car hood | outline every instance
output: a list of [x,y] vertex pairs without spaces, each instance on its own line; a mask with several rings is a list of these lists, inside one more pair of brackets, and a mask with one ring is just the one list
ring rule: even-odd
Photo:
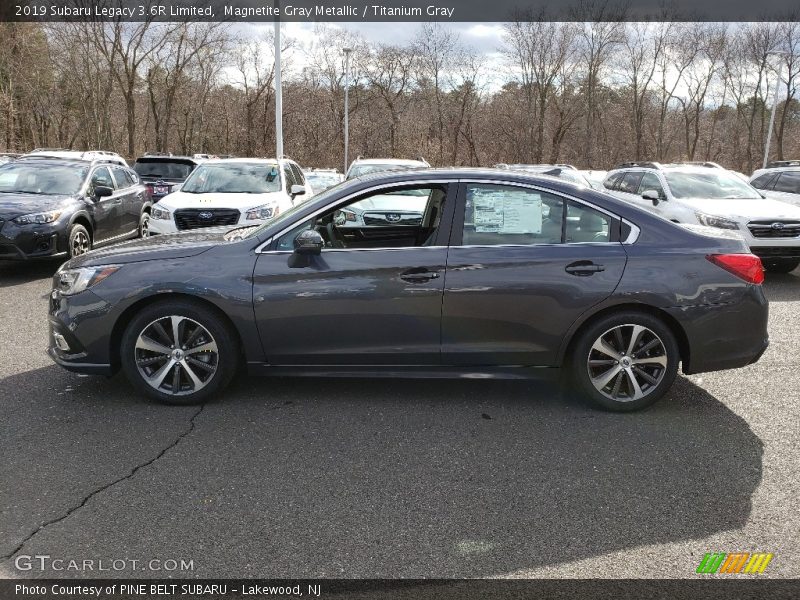
[[238,227],[216,227],[182,233],[161,235],[131,241],[91,251],[70,261],[69,267],[86,266],[94,266],[108,264],[121,264],[161,259],[175,259],[196,256],[220,244],[228,243],[224,238],[225,233]]
[[800,194],[786,193],[765,190],[761,192],[769,199],[772,199],[783,202],[791,204],[795,206],[800,206]]
[[22,193],[0,193],[0,219],[9,220],[21,215],[48,211],[57,209],[63,207],[67,201],[71,201],[74,197],[66,195],[46,195]]
[[681,202],[701,212],[712,215],[726,217],[738,217],[744,219],[800,219],[800,207],[773,199],[680,199]]
[[197,194],[177,191],[165,196],[159,202],[160,207],[170,210],[189,208],[202,209],[227,208],[246,209],[259,206],[273,201],[278,202],[286,196],[281,192],[276,192],[256,194],[232,193],[211,193]]
[[390,195],[376,195],[352,204],[348,208],[363,212],[375,210],[382,211],[388,211],[423,213],[428,201],[428,196],[408,196],[394,194]]

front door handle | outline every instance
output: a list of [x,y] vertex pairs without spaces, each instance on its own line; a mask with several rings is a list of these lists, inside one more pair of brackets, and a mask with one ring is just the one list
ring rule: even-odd
[[435,279],[439,277],[439,273],[427,270],[427,269],[422,268],[420,269],[413,269],[405,272],[400,275],[400,278],[405,281],[412,283],[421,283]]
[[582,261],[577,261],[570,264],[565,267],[565,271],[570,274],[577,276],[590,276],[595,273],[604,271],[606,268],[602,265],[595,264],[591,261],[586,260]]

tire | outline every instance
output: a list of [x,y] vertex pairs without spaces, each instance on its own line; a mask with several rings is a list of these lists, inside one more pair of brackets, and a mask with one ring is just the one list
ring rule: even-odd
[[[188,405],[202,403],[220,392],[228,385],[238,366],[239,350],[235,335],[228,324],[215,312],[199,303],[186,300],[165,300],[144,308],[129,323],[122,337],[121,350],[122,368],[132,385],[147,396],[162,403],[176,405]],[[174,328],[178,329],[179,346],[174,343]]]
[[143,212],[140,217],[139,228],[139,238],[149,238],[149,230],[150,214],[147,212]]
[[[652,315],[635,311],[621,311],[603,317],[592,323],[582,332],[574,345],[570,358],[568,368],[572,385],[581,396],[587,398],[597,407],[612,411],[625,412],[643,409],[658,401],[670,388],[675,379],[680,358],[679,348],[674,335],[665,323]],[[630,352],[632,336],[636,336],[635,348]]]
[[68,246],[67,250],[69,258],[71,259],[86,253],[92,248],[92,240],[89,231],[83,225],[75,223],[71,226],[68,233]]
[[768,272],[785,274],[794,271],[800,264],[800,259],[765,259],[763,261],[764,269]]

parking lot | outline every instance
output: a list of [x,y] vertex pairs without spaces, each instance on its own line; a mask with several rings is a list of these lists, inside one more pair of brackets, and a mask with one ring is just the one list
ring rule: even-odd
[[[92,576],[301,577],[691,577],[705,552],[762,551],[776,555],[762,577],[797,577],[800,546],[800,337],[800,273],[768,277],[771,346],[759,363],[746,369],[681,378],[666,399],[643,413],[613,414],[592,411],[576,399],[563,397],[553,385],[532,382],[438,381],[238,379],[223,400],[200,407],[167,407],[143,401],[120,375],[110,380],[73,375],[52,364],[46,354],[46,306],[54,263],[7,264],[0,264],[0,453],[0,577]],[[139,566],[101,573],[16,568],[14,557],[44,555],[66,560],[137,560]],[[151,572],[141,565],[153,559],[194,561],[191,572]]]

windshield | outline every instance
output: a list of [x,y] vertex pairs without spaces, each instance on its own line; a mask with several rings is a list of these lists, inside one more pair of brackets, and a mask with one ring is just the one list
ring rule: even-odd
[[138,159],[133,168],[140,177],[145,178],[170,179],[185,180],[192,171],[194,167],[193,163],[145,159]]
[[694,172],[666,171],[665,176],[673,196],[678,199],[687,198],[716,199],[761,199],[760,194],[747,183],[735,176],[721,170],[709,170],[709,172]]
[[73,195],[78,193],[87,175],[88,167],[46,164],[29,162],[15,162],[0,166],[0,193],[25,193],[45,195]]
[[243,193],[256,194],[276,192],[281,191],[281,182],[277,163],[222,163],[218,164],[201,165],[192,173],[181,188],[181,192],[192,193]]
[[311,174],[305,174],[306,179],[310,182],[315,192],[320,192],[341,182],[340,176],[334,175]]
[[378,172],[414,168],[414,165],[410,165],[391,163],[370,163],[368,164],[360,164],[351,166],[350,170],[347,177],[349,179],[359,177],[366,174]]

